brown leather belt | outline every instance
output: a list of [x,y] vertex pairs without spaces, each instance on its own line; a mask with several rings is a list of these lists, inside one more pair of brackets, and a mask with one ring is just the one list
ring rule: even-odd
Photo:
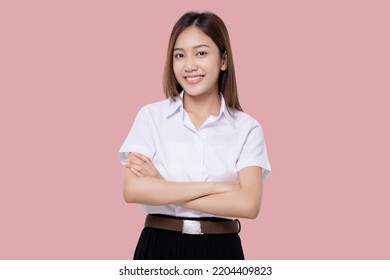
[[215,221],[192,220],[183,218],[174,218],[163,216],[147,215],[145,222],[145,227],[149,227],[154,228],[181,232],[184,234],[218,234],[239,233],[241,228],[239,220]]

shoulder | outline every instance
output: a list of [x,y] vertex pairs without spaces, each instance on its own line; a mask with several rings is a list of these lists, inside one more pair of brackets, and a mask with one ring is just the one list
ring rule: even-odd
[[141,115],[147,116],[153,119],[157,119],[167,114],[172,102],[171,99],[166,99],[159,101],[145,105],[139,110],[138,114]]
[[262,129],[261,124],[253,117],[247,113],[246,113],[242,111],[241,111],[236,110],[232,111],[232,116],[234,120],[235,124],[237,128],[246,129],[250,130],[257,127],[261,129]]

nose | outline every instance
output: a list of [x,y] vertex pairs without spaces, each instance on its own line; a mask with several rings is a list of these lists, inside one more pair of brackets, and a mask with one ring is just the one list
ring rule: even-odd
[[196,71],[197,69],[196,63],[195,63],[194,59],[190,58],[187,58],[185,66],[185,71],[188,72]]

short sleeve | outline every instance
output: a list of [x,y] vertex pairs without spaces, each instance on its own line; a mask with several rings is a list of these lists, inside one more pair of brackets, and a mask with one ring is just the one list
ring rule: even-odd
[[144,106],[138,113],[131,128],[129,133],[126,138],[119,151],[119,157],[122,164],[123,165],[128,156],[128,152],[133,152],[140,153],[151,159],[152,159],[155,153],[155,147],[153,139],[153,131],[154,127],[152,118]]
[[262,168],[263,180],[266,180],[270,174],[271,168],[269,161],[262,127],[255,121],[247,135],[240,154],[239,158],[237,162],[237,170],[250,166],[258,166]]

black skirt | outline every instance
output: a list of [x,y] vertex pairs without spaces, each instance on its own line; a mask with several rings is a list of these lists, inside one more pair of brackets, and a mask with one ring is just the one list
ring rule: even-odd
[[229,234],[206,234],[200,235],[182,234],[181,232],[145,227],[142,231],[134,255],[134,260],[230,260],[243,260],[244,256],[240,239],[239,234],[235,233]]

